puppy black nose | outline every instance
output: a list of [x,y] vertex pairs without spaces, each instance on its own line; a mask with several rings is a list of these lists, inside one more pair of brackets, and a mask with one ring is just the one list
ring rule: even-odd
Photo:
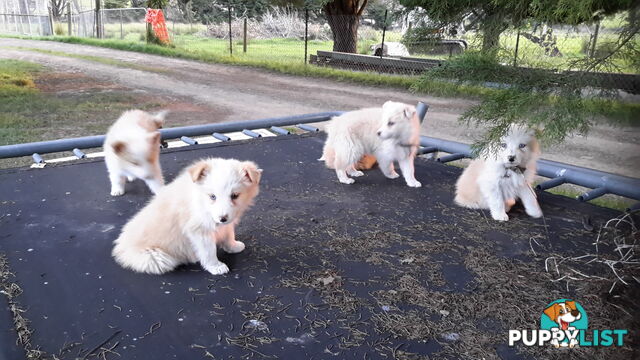
[[509,156],[508,158],[509,162],[514,162],[515,160],[515,156]]
[[377,134],[379,137],[381,135],[381,131],[378,131]]
[[571,310],[571,315],[575,317],[576,317],[581,313],[577,310],[573,310],[572,312]]
[[226,223],[228,219],[228,216],[226,215],[222,216],[221,216],[219,220],[222,223]]

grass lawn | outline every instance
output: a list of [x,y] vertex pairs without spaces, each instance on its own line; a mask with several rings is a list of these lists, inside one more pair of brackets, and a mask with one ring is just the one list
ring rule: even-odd
[[[83,75],[52,73],[33,63],[22,61],[0,59],[0,145],[47,140],[105,133],[108,127],[121,112],[134,106],[143,109],[156,108],[162,105],[151,99],[141,100],[125,89],[102,83],[94,88],[95,80],[89,79]],[[7,167],[25,163],[15,159],[0,160],[0,167]],[[109,91],[104,91],[104,87],[109,87]]]

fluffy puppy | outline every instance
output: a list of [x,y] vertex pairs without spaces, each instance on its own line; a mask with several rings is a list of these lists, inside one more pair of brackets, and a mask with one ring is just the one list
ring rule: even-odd
[[363,169],[370,168],[377,161],[381,170],[386,177],[393,179],[399,177],[394,168],[394,161],[398,162],[404,178],[409,187],[420,187],[421,183],[414,178],[414,160],[419,143],[420,122],[415,114],[416,110],[414,106],[396,102],[388,101],[380,108],[370,108],[349,112],[340,116],[333,118],[326,128],[327,138],[320,160],[324,160],[327,167],[335,170],[340,183],[351,184],[355,181],[348,176],[356,177],[364,175],[358,168]]
[[498,152],[473,160],[463,172],[456,184],[456,191],[455,202],[461,206],[477,209],[489,209],[494,220],[505,221],[509,219],[507,213],[519,198],[522,201],[527,214],[535,218],[541,217],[542,213],[534,191],[531,187],[536,171],[536,163],[540,155],[539,145],[533,131],[524,127],[513,124],[502,138]]
[[230,159],[212,158],[198,161],[186,168],[174,181],[160,189],[153,199],[124,226],[120,235],[116,240],[112,255],[121,266],[139,272],[153,274],[160,274],[170,271],[181,264],[199,262],[205,270],[214,275],[223,274],[229,271],[228,266],[217,259],[216,244],[229,253],[237,253],[243,251],[245,246],[242,242],[236,241],[234,229],[243,213],[253,204],[253,200],[258,193],[261,171],[253,162]]
[[125,194],[125,184],[126,180],[132,181],[137,178],[144,180],[151,191],[155,194],[164,183],[159,161],[161,133],[157,130],[161,129],[167,112],[161,112],[155,115],[139,110],[131,110],[123,113],[120,117],[110,128],[107,133],[104,144],[105,160],[111,184],[111,196],[119,196]]

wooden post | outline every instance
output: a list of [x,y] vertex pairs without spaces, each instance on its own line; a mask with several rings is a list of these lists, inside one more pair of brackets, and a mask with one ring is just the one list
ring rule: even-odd
[[591,48],[589,54],[589,58],[593,58],[595,56],[596,46],[597,41],[599,33],[600,26],[600,22],[599,20],[596,24],[595,31],[593,36],[593,40],[591,46]]
[[123,26],[123,10],[121,9],[119,10],[120,14],[120,27],[121,39],[124,39]]
[[70,2],[66,2],[68,3],[65,6],[66,10],[66,14],[67,20],[66,18],[67,26],[67,36],[71,36],[72,32],[72,26]]
[[243,26],[243,52],[246,53],[247,51],[247,19],[245,16]]
[[514,57],[513,62],[513,66],[516,67],[517,65],[517,61],[519,46],[520,33],[520,29],[518,29],[517,32],[516,44],[515,49]]
[[233,55],[232,36],[232,16],[231,12],[232,6],[231,8],[231,4],[229,1],[228,8],[228,17],[229,37],[229,51],[231,56]]
[[309,17],[308,8],[305,7],[305,27],[304,46],[304,62],[305,66],[308,62],[307,60],[308,58],[308,25]]
[[52,10],[49,6],[48,10],[49,20],[50,29],[50,33],[51,35],[55,35],[54,30],[53,15]]
[[100,9],[101,3],[100,5],[100,0],[96,0],[95,3],[95,18],[96,32],[96,36],[98,39],[102,38],[101,24],[100,13]]
[[383,29],[382,41],[381,45],[380,58],[382,58],[384,53],[384,45],[386,32],[387,24],[387,18],[388,10],[385,10],[384,24]]

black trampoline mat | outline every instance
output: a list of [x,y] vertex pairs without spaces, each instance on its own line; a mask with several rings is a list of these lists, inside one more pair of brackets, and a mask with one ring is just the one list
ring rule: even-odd
[[[170,182],[183,167],[199,158],[213,156],[255,161],[264,169],[260,194],[235,233],[248,246],[244,252],[230,256],[219,250],[219,258],[229,266],[230,274],[212,277],[195,263],[162,276],[138,274],[121,268],[110,257],[112,243],[127,220],[149,200],[151,194],[142,181],[127,183],[124,197],[110,197],[106,169],[102,160],[87,160],[39,169],[17,169],[0,171],[2,217],[0,221],[0,249],[23,292],[15,298],[30,323],[32,346],[60,359],[90,358],[127,359],[267,358],[308,359],[380,359],[433,357],[458,358],[487,357],[518,358],[559,356],[555,351],[506,346],[508,327],[538,329],[540,315],[547,303],[559,298],[574,298],[589,310],[589,318],[608,328],[625,328],[637,333],[637,325],[621,312],[614,322],[608,318],[615,309],[598,309],[604,301],[594,288],[548,281],[557,276],[545,272],[544,259],[549,254],[574,254],[590,246],[597,234],[584,228],[582,218],[587,214],[596,226],[619,213],[546,193],[538,194],[546,219],[530,219],[519,205],[510,214],[511,220],[505,224],[491,220],[488,213],[456,207],[452,202],[455,181],[461,169],[422,159],[416,160],[416,176],[424,186],[418,189],[407,187],[402,179],[388,180],[375,168],[349,186],[338,183],[335,173],[316,160],[321,154],[323,135],[302,135],[229,142],[162,151],[161,160],[165,178]],[[24,350],[16,344],[4,296],[0,358],[23,359]],[[610,358],[630,353],[613,348],[596,350]],[[509,317],[515,305],[522,313]],[[593,349],[582,349],[575,353],[584,355]]]

